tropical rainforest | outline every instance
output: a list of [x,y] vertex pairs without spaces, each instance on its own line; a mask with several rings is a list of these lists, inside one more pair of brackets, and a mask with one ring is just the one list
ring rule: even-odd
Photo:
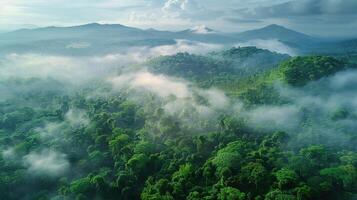
[[[78,52],[73,56],[63,55],[62,51],[40,54],[36,51],[59,50],[53,46],[68,42],[62,39],[56,42],[51,38],[49,48],[39,45],[35,52],[21,51],[10,55],[6,51],[25,48],[18,43],[17,47],[3,46],[0,63],[0,200],[133,200],[345,200],[357,197],[357,106],[356,102],[357,58],[352,54],[319,52],[312,54],[291,55],[254,47],[228,47],[217,49],[202,42],[175,41],[162,45],[162,41],[151,42],[152,47],[130,50],[130,54],[107,54],[109,47],[99,56],[84,42],[67,46],[68,51]],[[86,30],[100,25],[92,24],[80,28]],[[47,28],[39,32],[46,34],[55,28]],[[187,46],[179,51],[171,51],[181,45]],[[25,42],[29,49],[36,42]],[[7,42],[10,35],[0,36]],[[190,45],[197,46],[191,51]],[[31,30],[24,30],[28,35]],[[204,53],[201,49],[210,50]]]

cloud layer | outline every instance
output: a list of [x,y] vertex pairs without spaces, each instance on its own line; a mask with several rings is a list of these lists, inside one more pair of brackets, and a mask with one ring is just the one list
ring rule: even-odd
[[[76,57],[39,54],[14,54],[6,55],[0,62],[0,78],[4,80],[14,78],[49,78],[61,81],[68,82],[75,84],[79,84],[95,78],[100,78],[109,74],[112,73],[113,69],[119,66],[124,66],[130,64],[142,62],[151,57],[163,55],[172,55],[181,52],[198,53],[205,53],[223,48],[224,47],[220,45],[197,42],[186,40],[177,40],[175,44],[171,45],[165,45],[153,47],[148,47],[144,46],[131,48],[125,53],[110,54],[102,56],[88,57],[81,57],[80,59]],[[82,48],[84,46],[78,46],[78,44],[72,44],[71,48],[78,47]],[[1,83],[0,84],[0,91],[2,90]]]

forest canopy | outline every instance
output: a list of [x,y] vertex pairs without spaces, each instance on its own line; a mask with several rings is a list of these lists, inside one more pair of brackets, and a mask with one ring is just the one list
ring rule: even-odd
[[[0,158],[0,190],[2,199],[107,199],[141,199],[145,200],[176,199],[265,200],[288,199],[294,200],[313,199],[350,199],[357,191],[357,162],[355,124],[357,110],[352,101],[335,102],[334,99],[340,99],[353,90],[355,72],[352,64],[338,58],[323,56],[289,57],[254,48],[238,48],[204,55],[181,53],[171,56],[163,56],[147,61],[148,72],[139,66],[133,66],[134,71],[126,69],[114,70],[114,77],[106,79],[97,78],[79,85],[49,78],[34,78],[16,77],[1,81],[1,88],[12,88],[7,96],[2,97],[0,105],[0,141],[2,152]],[[241,64],[258,53],[276,56],[268,67],[252,71],[253,66]],[[235,84],[241,84],[235,88],[237,96],[225,96]],[[324,98],[329,102],[330,107],[324,107],[317,101]],[[336,86],[342,88],[345,93],[337,92]],[[224,90],[212,89],[212,85]],[[328,89],[325,93],[320,88]],[[308,96],[312,101],[303,98]]]

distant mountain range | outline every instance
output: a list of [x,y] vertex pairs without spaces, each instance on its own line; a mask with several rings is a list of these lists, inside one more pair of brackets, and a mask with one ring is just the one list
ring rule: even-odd
[[50,27],[30,29],[21,29],[16,31],[0,34],[0,53],[44,52],[51,53],[88,55],[92,54],[117,52],[124,51],[128,48],[146,46],[151,47],[155,46],[175,44],[177,39],[182,39],[199,42],[218,44],[229,47],[234,46],[240,43],[255,40],[276,40],[301,54],[314,52],[319,53],[345,53],[343,48],[348,47],[348,52],[357,52],[356,39],[352,43],[347,41],[337,42],[327,42],[311,36],[277,25],[270,25],[259,29],[247,31],[239,33],[225,33],[220,31],[216,31],[205,26],[199,26],[182,31],[175,32],[150,29],[145,30],[126,26],[118,24],[104,24],[92,23],[83,25],[68,27]]

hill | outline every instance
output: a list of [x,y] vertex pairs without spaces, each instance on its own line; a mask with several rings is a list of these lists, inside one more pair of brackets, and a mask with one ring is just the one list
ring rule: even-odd
[[311,81],[317,80],[323,77],[331,76],[337,72],[346,69],[346,64],[344,61],[336,59],[332,57],[324,56],[308,56],[306,57],[296,57],[282,63],[279,67],[278,73],[282,80],[291,85],[296,86],[301,86],[306,84]]
[[242,48],[233,48],[226,50],[217,52],[213,52],[203,56],[201,55],[196,55],[185,53],[181,53],[171,56],[163,56],[149,60],[146,64],[153,73],[159,73],[191,80],[196,82],[204,86],[222,85],[235,79],[250,76],[267,71],[289,57],[288,55],[280,54],[252,47],[244,47]]
[[40,53],[44,52],[52,54],[77,55],[97,55],[124,52],[129,48],[136,46],[155,46],[175,44],[175,40],[168,37],[161,37],[161,35],[153,33],[153,32],[117,24],[102,24],[92,23],[78,26],[66,27],[50,27],[31,29],[23,29],[8,33],[0,34],[0,54],[32,52],[33,53]]
[[226,85],[226,91],[231,94],[237,96],[243,100],[246,105],[269,104],[280,104],[284,102],[284,99],[281,99],[274,85],[279,82],[290,86],[299,88],[304,86],[313,81],[316,81],[322,78],[326,78],[349,68],[356,68],[356,64],[349,63],[343,60],[328,56],[305,56],[301,57],[294,57],[282,62],[279,66],[264,73],[261,73],[256,76],[252,76]]

